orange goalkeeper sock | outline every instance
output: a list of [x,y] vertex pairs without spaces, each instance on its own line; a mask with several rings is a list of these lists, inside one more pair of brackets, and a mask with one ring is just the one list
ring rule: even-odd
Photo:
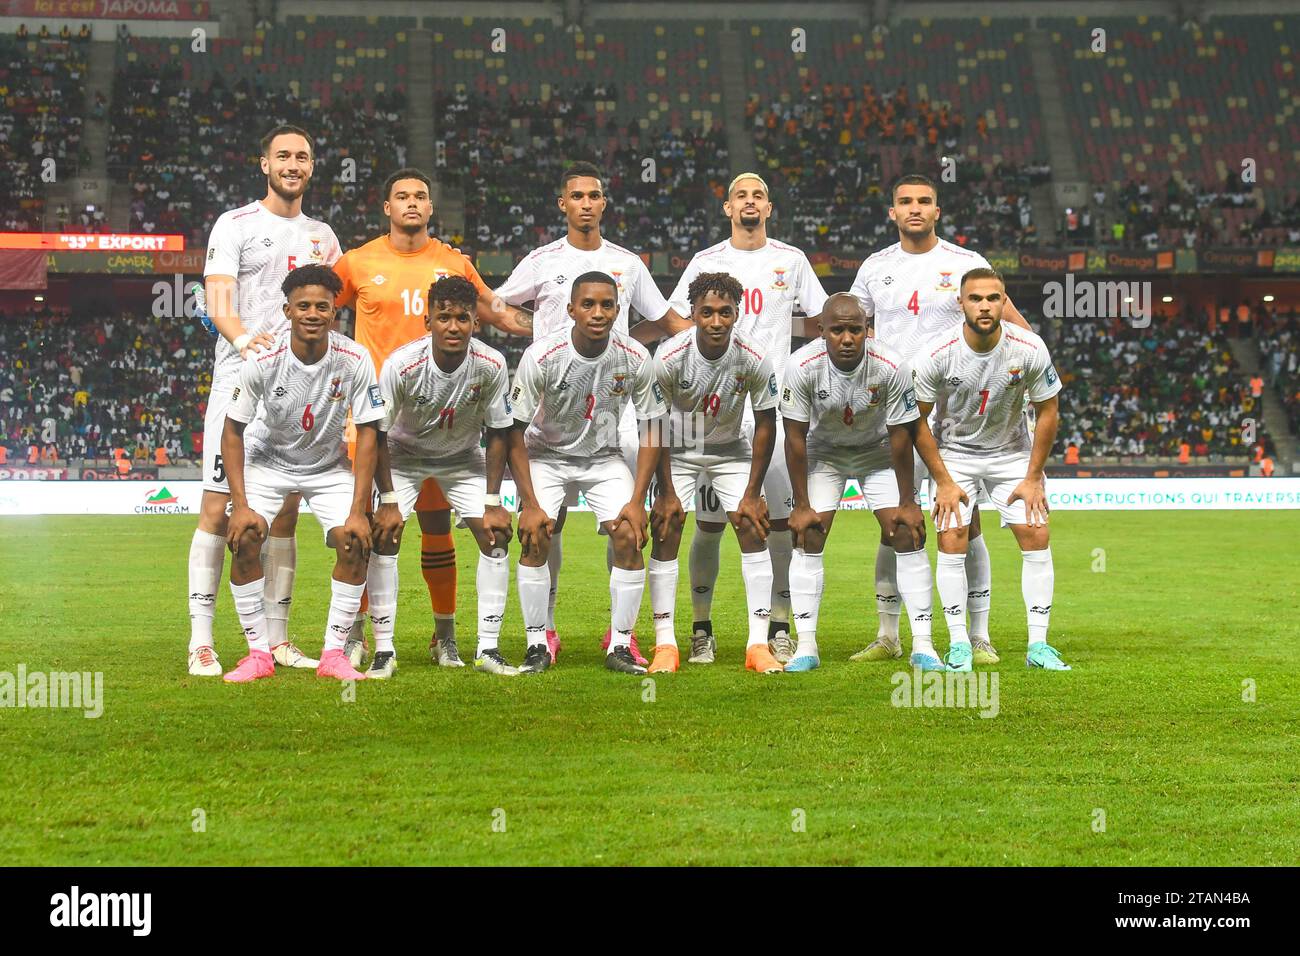
[[452,534],[421,534],[421,557],[422,571],[429,593],[432,610],[435,615],[452,615],[455,611],[456,601],[457,573],[454,542]]

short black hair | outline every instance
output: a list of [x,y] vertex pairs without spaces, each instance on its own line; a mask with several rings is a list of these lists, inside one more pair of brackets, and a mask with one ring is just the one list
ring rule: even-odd
[[607,284],[613,288],[617,299],[618,286],[616,282],[609,274],[599,271],[589,271],[577,277],[572,283],[570,296],[571,302],[576,302],[579,287],[584,284],[591,283]]
[[692,312],[697,301],[701,300],[707,293],[714,292],[738,305],[744,296],[744,289],[741,283],[729,274],[721,272],[705,272],[696,276],[688,286],[688,299]]
[[935,193],[937,203],[938,193],[936,184],[928,177],[921,174],[912,173],[902,176],[895,181],[891,188],[891,204],[896,193],[899,188],[905,185],[918,185],[928,187]]
[[1005,280],[1002,274],[996,269],[989,267],[976,267],[965,272],[962,276],[959,285],[959,290],[964,287],[968,280],[977,279],[995,279],[1001,283],[1005,289]]
[[343,288],[343,282],[331,267],[321,264],[309,264],[295,269],[288,274],[280,287],[287,300],[295,289],[310,285],[319,285],[325,287],[336,297],[340,294]]
[[431,192],[432,186],[430,177],[420,170],[413,167],[406,167],[397,170],[388,177],[384,185],[383,198],[386,202],[390,198],[393,186],[399,181],[406,179],[416,179],[422,181]]
[[584,161],[578,161],[570,164],[562,174],[559,186],[561,196],[566,191],[568,183],[573,179],[583,177],[589,177],[597,179],[601,184],[602,190],[604,186],[604,178],[599,170],[594,164]]
[[467,306],[473,314],[478,298],[478,290],[468,279],[459,275],[449,275],[437,279],[430,287],[428,291],[428,298],[429,314],[433,313],[432,306],[434,302],[450,302],[454,304]]
[[294,134],[302,136],[307,141],[309,152],[314,160],[314,143],[307,131],[298,126],[287,124],[282,124],[274,127],[263,136],[260,143],[261,156],[269,156],[269,151],[272,143],[275,138],[282,135]]

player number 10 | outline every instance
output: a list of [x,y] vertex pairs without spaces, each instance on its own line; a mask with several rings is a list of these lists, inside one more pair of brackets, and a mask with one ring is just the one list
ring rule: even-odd
[[763,306],[763,290],[757,287],[745,290],[743,294],[745,313],[747,315],[756,315],[761,314]]

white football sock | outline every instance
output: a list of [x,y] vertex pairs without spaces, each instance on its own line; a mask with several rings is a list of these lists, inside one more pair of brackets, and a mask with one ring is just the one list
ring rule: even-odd
[[966,578],[964,554],[951,554],[939,551],[937,566],[936,579],[944,615],[951,643],[970,643],[965,621],[965,605],[968,588]]
[[267,637],[267,623],[264,604],[264,579],[260,578],[254,581],[241,585],[234,584],[230,585],[236,611],[250,651],[260,651],[269,653],[270,647]]
[[697,525],[692,541],[688,563],[692,597],[693,616],[695,621],[705,621],[710,619],[714,590],[719,573],[721,544],[723,531],[714,532],[701,530]]
[[1046,642],[1054,588],[1054,568],[1050,547],[1039,551],[1022,551],[1022,594],[1027,610],[1029,643]]
[[789,571],[793,548],[792,535],[787,531],[775,531],[769,536],[767,550],[769,554],[772,574],[772,584],[770,600],[770,620],[788,625],[790,614],[790,588]]
[[393,643],[398,589],[398,568],[397,555],[383,555],[372,552],[369,559],[366,585],[369,595],[369,610],[375,642],[375,653],[396,651]]
[[888,637],[895,641],[899,640],[900,601],[897,583],[896,557],[894,548],[880,543],[877,551],[875,569],[875,595],[879,620],[878,629],[878,637]]
[[679,574],[679,563],[677,559],[662,561],[651,558],[648,564],[648,578],[652,611],[654,623],[656,644],[676,646],[674,621],[676,596]]
[[924,653],[937,656],[932,641],[932,603],[933,581],[927,552],[923,549],[913,552],[905,552],[896,554],[898,587],[909,617],[912,639],[912,653]]
[[331,588],[332,594],[324,639],[324,651],[342,650],[352,624],[359,610],[362,595],[366,587],[365,583],[350,584],[331,578]]
[[790,569],[791,606],[793,614],[793,622],[798,641],[795,657],[808,656],[819,656],[816,640],[816,632],[824,581],[823,553],[810,554],[801,549],[794,549]]
[[[545,566],[532,567],[519,563],[517,567],[517,588],[528,646],[546,646],[547,601],[551,578],[549,568]],[[479,656],[483,651],[497,647],[497,639],[495,635],[488,644],[485,635],[480,634],[478,649]]]
[[291,606],[297,554],[296,538],[291,537],[285,538],[269,536],[266,540],[263,552],[263,562],[265,585],[265,602],[270,644],[274,647],[288,640],[288,620]]
[[558,588],[558,579],[563,559],[562,534],[556,534],[551,537],[547,562],[549,580],[547,619],[546,626],[548,630],[557,631],[555,616]]
[[616,647],[628,647],[639,611],[645,584],[645,569],[630,570],[615,567],[610,573],[611,617],[611,641],[608,650],[612,652]]
[[767,643],[770,617],[769,601],[775,598],[774,584],[773,557],[767,550],[741,554],[741,567],[748,613],[748,632],[747,647]]
[[989,555],[983,534],[969,540],[965,564],[968,584],[967,609],[969,616],[969,632],[972,640],[989,641],[988,623],[991,600],[991,567]]
[[[478,623],[478,639],[480,648],[497,646],[508,595],[509,565],[508,557],[491,557],[480,552],[477,567],[475,584],[477,595]],[[545,643],[544,632],[541,643]]]
[[224,556],[227,549],[224,537],[196,529],[193,533],[188,562],[188,599],[191,633],[188,650],[192,652],[202,646],[213,646],[213,628],[216,598],[224,563]]

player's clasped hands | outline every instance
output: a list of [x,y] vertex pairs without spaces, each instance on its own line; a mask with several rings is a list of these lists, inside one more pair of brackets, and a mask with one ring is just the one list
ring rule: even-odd
[[969,504],[969,496],[954,482],[950,480],[938,485],[932,507],[932,515],[936,531],[954,530],[962,526],[959,504]]
[[536,504],[524,504],[519,514],[518,525],[518,532],[521,549],[525,555],[540,553],[543,545],[548,544],[555,527],[555,521],[547,517],[546,513]]
[[396,549],[399,547],[404,524],[400,509],[396,504],[381,504],[375,511],[371,527],[372,539],[372,546],[379,551],[386,548]]
[[650,512],[650,523],[652,532],[656,540],[663,541],[674,537],[685,527],[686,515],[679,499],[671,489],[666,489],[656,499]]
[[900,527],[906,528],[910,534],[914,550],[918,550],[924,545],[925,537],[925,516],[914,499],[901,504],[895,512],[892,527],[887,530],[891,539]]
[[506,549],[513,535],[510,513],[501,505],[485,506],[483,518],[483,530],[493,541],[495,548]]
[[612,523],[615,528],[621,523],[626,521],[632,529],[634,536],[634,547],[639,551],[644,548],[647,540],[647,514],[642,503],[635,501],[629,501],[619,512]]
[[349,514],[340,530],[343,539],[342,544],[344,551],[351,555],[356,553],[358,548],[362,559],[368,559],[371,549],[371,523],[365,515],[354,511]]
[[821,535],[825,535],[825,528],[818,513],[810,506],[806,504],[795,505],[788,520],[789,529],[793,534],[796,547],[805,548],[806,537],[811,531]]
[[1048,522],[1049,507],[1046,496],[1045,481],[1041,478],[1026,477],[1015,489],[1008,499],[1008,504],[1018,500],[1023,500],[1026,508],[1027,523],[1031,527],[1046,526]]
[[771,525],[766,504],[761,496],[746,495],[741,498],[736,511],[736,526],[738,531],[743,530],[746,521],[751,525],[755,534],[762,540],[767,540],[771,529]]

